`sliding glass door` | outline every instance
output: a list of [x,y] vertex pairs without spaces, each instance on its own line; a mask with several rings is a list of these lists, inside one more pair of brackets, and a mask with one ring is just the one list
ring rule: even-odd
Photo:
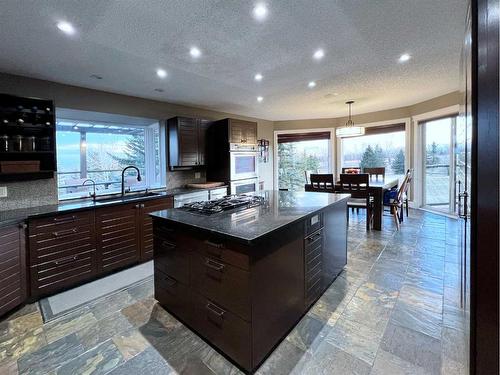
[[422,149],[423,161],[423,206],[431,210],[448,214],[456,214],[457,206],[457,195],[458,189],[457,182],[463,180],[460,175],[464,173],[463,169],[460,165],[460,156],[461,151],[457,145],[457,116],[451,116],[444,118],[425,122],[421,124],[422,139],[423,151]]

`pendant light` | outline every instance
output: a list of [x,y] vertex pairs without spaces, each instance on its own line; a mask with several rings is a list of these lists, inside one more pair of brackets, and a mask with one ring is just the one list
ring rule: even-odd
[[346,103],[349,107],[349,116],[347,121],[344,127],[342,127],[336,128],[336,136],[341,138],[346,137],[358,136],[366,134],[365,133],[365,129],[364,127],[354,126],[354,121],[353,123],[352,116],[351,107],[354,102],[354,101],[350,100],[352,101],[347,101]]

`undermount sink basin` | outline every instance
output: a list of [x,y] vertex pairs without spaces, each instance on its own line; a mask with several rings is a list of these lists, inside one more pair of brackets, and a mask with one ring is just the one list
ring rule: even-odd
[[152,196],[157,196],[160,194],[152,192],[148,192],[146,193],[134,193],[126,194],[124,197],[120,196],[109,197],[97,198],[95,199],[95,203],[99,204],[112,203],[116,203],[136,200],[139,199]]

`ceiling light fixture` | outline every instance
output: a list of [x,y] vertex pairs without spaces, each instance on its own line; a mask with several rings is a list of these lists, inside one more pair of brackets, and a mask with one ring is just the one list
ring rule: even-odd
[[323,49],[318,49],[318,50],[314,52],[313,57],[313,58],[317,60],[321,60],[324,56],[324,54],[325,54]]
[[406,53],[402,55],[399,58],[399,62],[401,62],[401,63],[409,61],[411,58],[412,57],[408,54]]
[[254,18],[258,20],[258,21],[262,21],[267,17],[268,11],[267,7],[265,4],[261,3],[258,4],[257,3],[253,9],[253,12]]
[[257,73],[254,77],[255,80],[258,81],[262,81],[263,77],[263,75],[259,73]]
[[315,81],[311,81],[308,83],[308,87],[310,88],[314,88],[316,86],[316,82]]
[[201,56],[201,51],[196,47],[191,47],[190,50],[190,54],[193,58],[197,58]]
[[262,102],[264,98],[262,96],[258,96],[257,99],[258,102]]
[[349,114],[348,119],[346,122],[345,126],[343,127],[336,128],[336,136],[340,138],[364,135],[365,131],[364,127],[353,126],[355,125],[352,119],[351,105],[355,102],[351,100],[352,101],[347,101],[346,103],[349,107]]
[[163,79],[167,77],[167,72],[163,69],[157,69],[156,73],[158,77]]
[[72,35],[75,34],[76,31],[72,24],[66,21],[61,21],[56,24],[57,28],[63,32],[68,35]]

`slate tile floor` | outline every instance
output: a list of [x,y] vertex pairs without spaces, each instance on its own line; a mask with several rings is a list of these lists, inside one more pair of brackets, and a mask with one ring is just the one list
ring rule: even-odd
[[[465,374],[465,342],[462,311],[459,307],[459,280],[457,236],[458,227],[456,221],[413,209],[400,232],[396,232],[390,217],[384,217],[384,232],[365,232],[364,216],[354,214],[350,222],[347,268],[260,368],[258,374],[369,374],[373,375],[424,374]],[[110,296],[50,323],[43,324],[37,305],[28,305],[0,322],[0,374],[110,374],[114,375],[141,374],[236,374],[240,371],[160,307],[152,297],[153,287],[151,281]]]

